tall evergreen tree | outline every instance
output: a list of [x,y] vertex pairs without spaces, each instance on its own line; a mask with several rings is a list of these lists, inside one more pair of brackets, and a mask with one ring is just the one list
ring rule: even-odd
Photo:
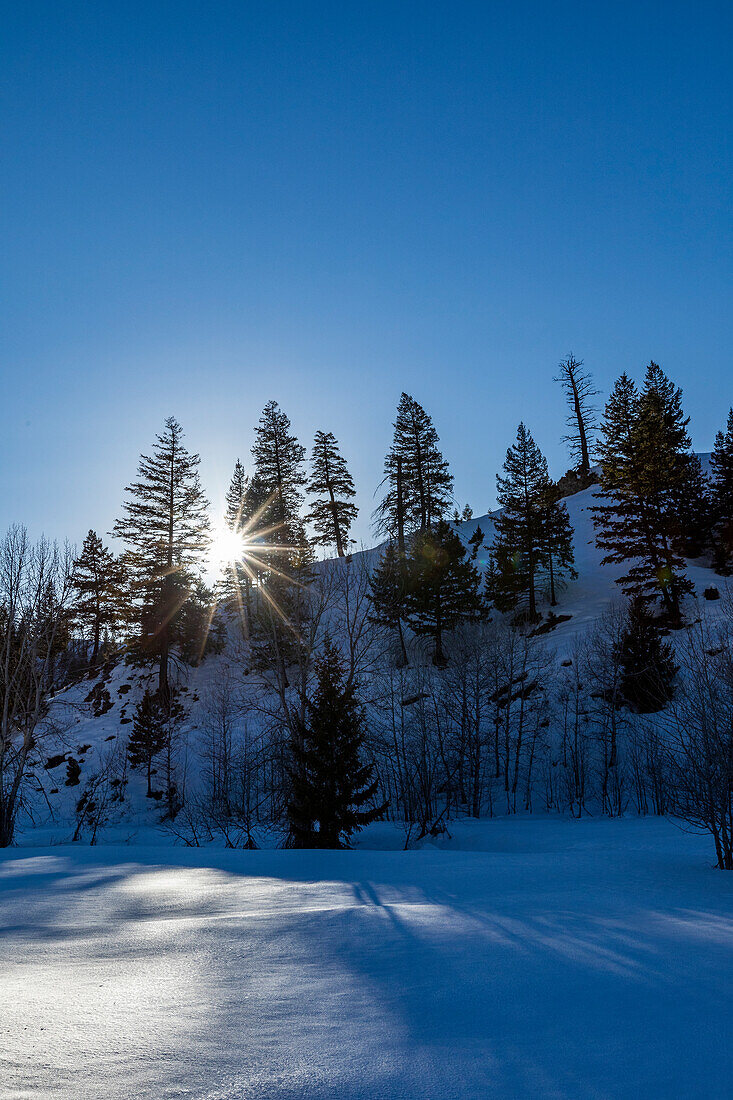
[[350,542],[349,535],[350,528],[359,510],[352,501],[355,491],[353,480],[333,434],[319,431],[315,434],[311,463],[311,478],[307,487],[309,493],[317,495],[307,516],[317,532],[313,542],[326,546],[335,546],[338,555],[343,558]]
[[570,353],[559,365],[555,381],[561,382],[569,408],[567,423],[569,431],[563,440],[569,444],[572,458],[575,462],[581,478],[587,482],[590,474],[594,437],[597,427],[596,412],[591,400],[597,395],[591,376],[583,367],[583,360],[577,361]]
[[237,458],[225,501],[225,520],[229,529],[235,532],[240,531],[243,527],[249,481],[242,463]]
[[495,521],[495,537],[492,549],[492,586],[490,593],[497,608],[502,611],[512,610],[525,602],[530,622],[537,619],[537,584],[539,571],[548,565],[547,525],[543,517],[551,485],[545,459],[525,425],[520,423],[514,445],[508,449],[504,465],[504,476],[497,476],[497,498],[502,509]]
[[251,484],[241,462],[237,459],[225,500],[225,524],[232,532],[242,535],[242,556],[225,563],[222,580],[217,592],[218,598],[240,620],[244,636],[248,637],[251,612],[251,592],[252,580],[251,571],[244,563],[244,543],[248,520],[248,505],[251,492]]
[[646,374],[644,390],[640,393],[626,373],[619,378],[605,408],[600,446],[602,502],[594,508],[597,546],[607,552],[602,562],[627,566],[627,572],[616,580],[627,595],[659,596],[671,621],[680,621],[680,597],[692,588],[684,573],[684,560],[679,549],[679,500],[689,493],[690,480],[694,473],[686,420],[681,407],[681,391],[670,382],[656,364],[651,363]]
[[386,492],[375,513],[376,528],[403,543],[406,532],[425,531],[448,513],[453,497],[453,479],[447,463],[438,447],[439,438],[431,418],[417,401],[403,392],[398,406],[392,445],[385,459],[383,483],[386,487]]
[[440,666],[447,664],[443,646],[444,632],[454,629],[460,622],[479,619],[483,609],[479,591],[480,577],[473,563],[483,535],[479,528],[473,539],[472,555],[468,558],[463,543],[446,520],[440,519],[430,528],[414,536],[409,563],[409,584],[405,603],[410,624],[415,634],[428,636],[434,641],[433,664]]
[[715,446],[710,458],[711,476],[711,505],[713,526],[714,562],[717,571],[728,576],[733,566],[733,408],[729,411],[725,433],[721,430],[716,434]]
[[305,476],[303,470],[305,449],[291,432],[290,421],[275,401],[269,401],[260,419],[252,452],[255,463],[252,485],[262,499],[252,522],[252,546],[248,556],[249,563],[258,573],[257,601],[253,611],[251,642],[253,657],[260,666],[269,665],[276,668],[282,685],[288,684],[287,667],[297,656],[302,630],[309,613],[307,588],[312,578],[313,553],[300,514]]
[[306,480],[303,470],[305,449],[291,432],[290,420],[275,401],[271,400],[266,405],[255,431],[256,438],[252,450],[256,472],[261,484],[273,498],[273,512],[277,522],[285,526],[298,515],[302,501],[302,490]]
[[330,638],[326,637],[322,653],[315,665],[316,683],[314,693],[307,705],[307,721],[302,736],[292,744],[293,763],[291,775],[292,791],[288,809],[292,839],[295,847],[336,848],[347,846],[352,835],[371,822],[383,816],[386,804],[369,809],[378,787],[372,764],[363,760],[365,721],[363,710],[355,695],[355,687],[347,679],[342,661]]
[[122,560],[137,599],[140,646],[145,654],[157,658],[159,670],[159,691],[163,700],[169,696],[169,659],[171,647],[175,644],[179,612],[189,595],[194,578],[203,568],[210,540],[209,531],[208,503],[201,487],[198,472],[199,456],[190,452],[183,446],[181,425],[172,417],[166,420],[163,433],[157,436],[151,456],[141,456],[137,480],[126,488],[128,498],[123,505],[123,517],[115,523],[114,534],[127,544]]
[[119,624],[122,616],[122,598],[123,574],[120,564],[95,531],[91,529],[85,538],[80,556],[75,562],[74,573],[74,585],[76,596],[73,612],[75,621],[90,633],[92,641],[91,665],[95,664],[99,654],[101,640],[105,632],[114,630]]

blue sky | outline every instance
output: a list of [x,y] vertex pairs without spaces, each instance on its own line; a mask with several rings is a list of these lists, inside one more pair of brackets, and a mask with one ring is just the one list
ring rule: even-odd
[[494,504],[495,476],[520,418],[527,422],[557,475],[565,469],[562,395],[552,379],[558,360],[570,350],[584,359],[605,394],[622,369],[639,376],[652,357],[684,388],[696,448],[708,450],[733,398],[731,382],[731,4],[727,3],[245,3],[181,3],[23,4],[4,11],[0,56],[2,288],[0,327],[0,525],[19,519],[37,533],[80,540],[89,526],[108,532],[136,463],[167,415],[176,414],[201,458],[204,481],[214,504],[221,500],[236,456],[248,462],[253,427],[266,400],[276,397],[306,445],[318,427],[335,432],[353,469],[362,509],[357,535],[365,540],[397,399],[404,388],[432,413],[456,478],[457,497],[481,513]]

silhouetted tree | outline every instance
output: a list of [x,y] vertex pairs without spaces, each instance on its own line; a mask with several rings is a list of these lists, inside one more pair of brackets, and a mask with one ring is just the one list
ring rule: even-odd
[[406,600],[406,609],[411,627],[416,634],[429,636],[434,642],[433,663],[439,666],[447,664],[442,642],[444,633],[453,629],[462,621],[476,620],[482,615],[483,607],[479,591],[480,577],[473,563],[483,535],[479,527],[473,538],[472,556],[467,558],[465,546],[446,520],[440,519],[430,528],[414,536],[409,562],[409,584]]
[[203,567],[210,540],[209,531],[208,502],[201,488],[198,471],[200,458],[183,447],[181,425],[172,417],[166,420],[163,433],[157,437],[151,456],[141,456],[137,480],[126,488],[128,498],[123,506],[123,517],[115,523],[114,534],[127,544],[121,561],[131,581],[138,607],[139,643],[143,652],[157,658],[159,667],[159,691],[164,698],[169,694],[169,659],[171,647],[175,642],[179,612],[189,595],[194,577]]
[[540,539],[546,564],[550,601],[551,606],[557,606],[556,590],[559,582],[563,582],[566,576],[577,578],[577,572],[574,567],[573,530],[566,505],[562,502],[557,485],[550,481],[540,503],[540,518],[541,530]]
[[673,682],[677,671],[672,647],[661,639],[658,627],[650,613],[643,597],[633,597],[629,606],[627,624],[619,643],[619,660],[621,667],[620,690],[622,697],[639,713],[648,713],[660,710],[674,694]]
[[95,665],[99,653],[101,640],[105,630],[113,630],[120,623],[122,608],[123,571],[120,564],[95,531],[90,530],[85,538],[80,556],[76,560],[74,568],[74,585],[76,596],[73,611],[75,621],[90,632],[92,640],[91,664]]
[[497,497],[502,509],[495,521],[495,537],[492,549],[492,566],[490,594],[496,607],[501,611],[510,610],[525,602],[530,622],[537,619],[537,579],[540,569],[547,564],[547,542],[543,512],[547,502],[550,484],[546,461],[525,425],[520,422],[515,444],[508,449],[504,465],[504,476],[497,476]]
[[347,845],[353,833],[384,815],[386,804],[366,809],[374,799],[378,786],[371,764],[362,760],[365,721],[363,710],[356,697],[354,684],[347,681],[342,661],[330,638],[326,637],[322,653],[315,666],[316,684],[312,698],[308,702],[306,723],[301,737],[292,743],[291,795],[288,808],[292,840],[295,847],[338,848]]
[[318,496],[311,506],[308,518],[316,530],[314,542],[326,546],[335,546],[339,556],[344,557],[350,541],[349,536],[350,528],[358,513],[358,509],[351,499],[356,495],[353,480],[333,434],[318,431],[315,436],[311,464],[311,477],[307,491]]
[[640,394],[631,379],[624,374],[617,382],[605,409],[600,446],[602,501],[594,510],[597,546],[606,552],[603,563],[626,565],[628,571],[616,581],[627,595],[660,596],[670,621],[680,621],[680,597],[692,588],[683,571],[685,562],[679,549],[679,502],[688,492],[691,478],[694,474],[686,419],[681,409],[681,391],[673,386],[656,364],[651,363],[647,371],[644,389]]
[[590,474],[594,434],[597,428],[596,411],[592,404],[592,399],[598,392],[593,387],[591,375],[583,369],[583,360],[577,361],[570,353],[559,365],[555,380],[560,382],[564,390],[569,408],[567,423],[570,433],[563,438],[569,444],[572,458],[576,461],[581,478],[587,480]]
[[402,625],[406,618],[406,602],[409,585],[409,574],[406,554],[401,554],[396,543],[390,542],[385,549],[378,565],[371,574],[370,582],[371,594],[371,620],[375,623],[395,631],[398,636],[403,666],[409,663]]
[[133,729],[128,742],[128,759],[132,768],[143,772],[147,779],[147,797],[152,797],[152,767],[156,756],[164,750],[166,739],[165,720],[159,697],[147,690],[135,710],[133,722]]
[[385,459],[383,483],[386,487],[386,493],[376,511],[376,529],[398,539],[401,550],[406,532],[424,531],[447,514],[452,502],[453,482],[447,463],[438,447],[439,438],[431,418],[417,401],[403,392],[398,406],[392,445]]

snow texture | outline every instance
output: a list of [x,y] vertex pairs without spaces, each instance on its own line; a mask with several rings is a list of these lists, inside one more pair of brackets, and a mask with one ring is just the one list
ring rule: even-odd
[[404,836],[386,823],[367,830],[360,849],[352,852],[234,851],[149,846],[57,847],[6,851],[0,860],[3,1034],[0,1049],[0,1096],[5,1100],[109,1100],[123,1098],[410,1100],[547,1097],[602,1098],[729,1098],[732,1092],[733,877],[711,869],[707,840],[682,833],[666,820],[513,819],[451,825],[452,839],[417,851],[396,851]]

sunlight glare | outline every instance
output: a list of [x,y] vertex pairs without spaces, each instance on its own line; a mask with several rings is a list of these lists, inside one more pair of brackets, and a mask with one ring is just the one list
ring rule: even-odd
[[241,532],[234,531],[227,527],[222,527],[214,532],[210,549],[210,559],[212,567],[216,569],[223,569],[230,563],[241,561],[246,551],[245,540]]

